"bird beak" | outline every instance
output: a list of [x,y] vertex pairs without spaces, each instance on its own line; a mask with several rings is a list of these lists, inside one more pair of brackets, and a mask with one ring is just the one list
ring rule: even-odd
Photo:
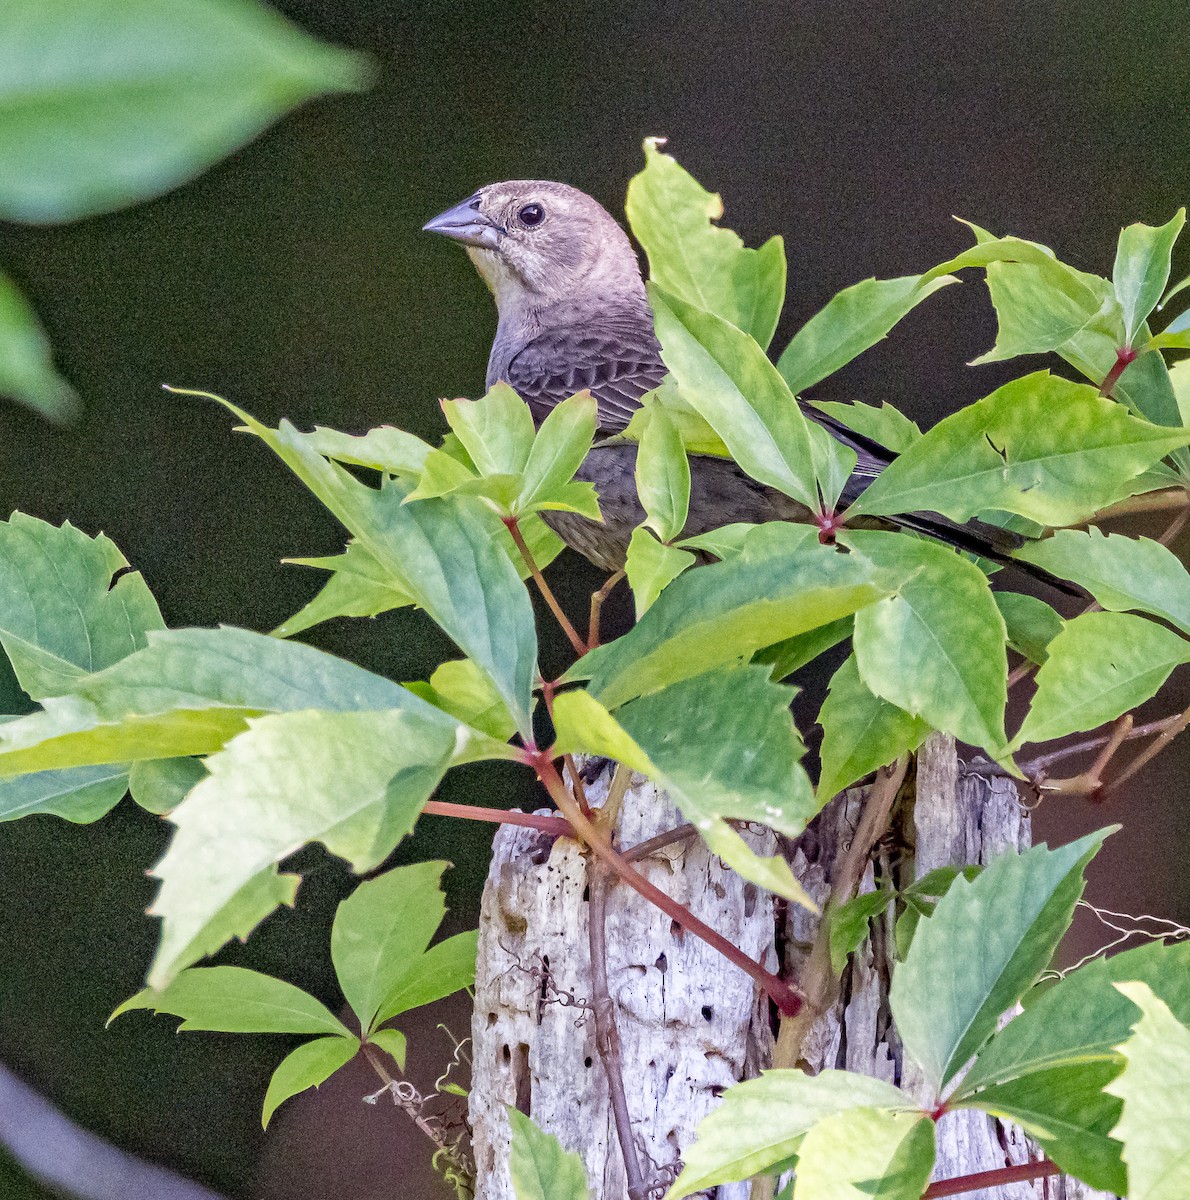
[[423,231],[441,234],[464,244],[492,250],[496,249],[500,234],[504,231],[481,212],[479,195],[475,195],[437,216],[423,226]]

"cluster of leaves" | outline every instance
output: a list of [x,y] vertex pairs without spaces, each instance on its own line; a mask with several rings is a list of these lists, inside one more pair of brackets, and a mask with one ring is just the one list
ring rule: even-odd
[[[1052,851],[1043,846],[997,859],[976,878],[956,877],[931,915],[922,920],[894,979],[889,1000],[901,1039],[927,1090],[924,1099],[882,1080],[831,1069],[812,1077],[795,1070],[774,1070],[727,1090],[722,1105],[703,1121],[667,1200],[677,1200],[723,1183],[763,1174],[797,1173],[781,1194],[787,1200],[863,1195],[876,1200],[919,1200],[929,1183],[935,1160],[935,1124],[950,1110],[973,1108],[1019,1123],[1063,1170],[1110,1194],[1145,1200],[1183,1196],[1190,1185],[1190,1160],[1183,1131],[1190,1094],[1186,1073],[1190,1050],[1190,944],[1153,944],[1077,969],[1053,985],[1034,985],[1068,926],[1083,887],[1083,871],[1109,830]],[[521,1119],[512,1125],[518,1199],[588,1200],[586,1177],[563,1157],[557,1142]],[[1020,1002],[1024,1011],[997,1032],[1000,1015]],[[542,1177],[552,1181],[549,1191],[533,1184]]]
[[[320,94],[361,88],[367,73],[361,57],[317,42],[256,0],[178,0],[166,6],[140,0],[72,0],[68,6],[13,0],[4,9],[5,36],[0,44],[0,219],[34,223],[61,223],[113,210],[156,196],[191,178],[250,139],[292,107]],[[0,273],[0,394],[61,420],[76,406],[72,388],[54,369],[49,342],[30,304],[10,279]]]

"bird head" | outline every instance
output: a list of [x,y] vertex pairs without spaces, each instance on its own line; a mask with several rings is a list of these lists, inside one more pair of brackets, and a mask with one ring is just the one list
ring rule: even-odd
[[523,180],[489,184],[423,226],[426,231],[439,233],[463,243],[476,266],[494,294],[502,315],[506,306],[542,308],[596,292],[644,294],[637,259],[626,234],[608,212],[592,198],[572,187],[556,182]]

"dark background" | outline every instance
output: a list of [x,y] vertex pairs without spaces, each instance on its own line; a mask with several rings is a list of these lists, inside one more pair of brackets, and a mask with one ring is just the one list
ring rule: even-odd
[[[494,316],[488,296],[458,248],[418,232],[423,222],[489,180],[556,177],[589,191],[618,214],[645,135],[668,134],[672,151],[706,186],[724,193],[728,222],[753,245],[775,231],[787,238],[791,293],[775,347],[844,285],[922,270],[968,244],[951,214],[1047,243],[1075,265],[1109,275],[1118,227],[1137,219],[1161,223],[1185,200],[1190,15],[1172,4],[990,3],[979,11],[946,4],[791,3],[715,4],[307,3],[277,5],[314,34],[374,54],[380,73],[371,93],[313,103],[192,184],[146,206],[60,228],[0,227],[0,259],[34,299],[86,408],[77,425],[57,430],[10,404],[0,408],[0,513],[17,509],[110,535],[148,579],[170,624],[272,628],[313,594],[319,577],[278,559],[338,551],[343,534],[278,462],[211,403],[162,394],[162,382],[217,391],[262,417],[359,431],[389,421],[428,436],[443,430],[436,398],[480,393]],[[372,1198],[442,1194],[420,1169],[429,1158],[419,1134],[396,1112],[359,1105],[371,1077],[350,1078],[285,1106],[263,1136],[258,1113],[267,1075],[289,1046],[285,1039],[172,1034],[174,1021],[133,1014],[102,1030],[109,1011],[140,986],[156,937],[145,870],[161,855],[169,826],[125,803],[94,827],[36,817],[0,828],[0,1058],[90,1128],[236,1196]],[[925,425],[976,399],[1025,366],[964,367],[995,339],[987,293],[974,277],[932,300],[860,361],[814,390],[818,398],[893,402]],[[1104,813],[1085,801],[1049,800],[1038,813],[1038,837],[1063,840],[1113,819],[1126,822],[1096,863],[1089,896],[1117,908],[1190,920],[1190,898],[1180,866],[1190,839],[1184,788],[1187,757],[1171,751]],[[326,943],[330,914],[351,883],[341,863],[311,849],[297,910],[276,915],[228,958],[285,976],[335,1004]],[[423,678],[451,649],[422,619],[403,612],[371,622],[335,622],[310,634],[314,643],[399,679]],[[400,857],[448,857],[458,865],[447,882],[458,928],[474,923],[490,831],[427,817]],[[526,775],[508,766],[452,774],[441,798],[535,805]],[[466,1033],[465,1004],[422,1018],[410,1065],[431,1081],[448,1053],[435,1019]],[[598,577],[569,555],[552,569],[563,599],[577,613]],[[1187,686],[1176,678],[1155,714],[1187,704]],[[20,1195],[0,1163],[0,1195]],[[1186,251],[1175,256],[1175,278],[1190,270]]]

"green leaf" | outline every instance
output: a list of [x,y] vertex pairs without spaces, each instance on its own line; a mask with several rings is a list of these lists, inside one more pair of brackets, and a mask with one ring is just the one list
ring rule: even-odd
[[433,673],[428,683],[415,682],[406,685],[412,692],[465,724],[504,743],[511,738],[516,728],[515,721],[486,673],[469,659],[443,662]]
[[151,1009],[156,1013],[168,1013],[183,1018],[179,1031],[199,1030],[236,1033],[294,1033],[331,1034],[349,1038],[350,1032],[322,1003],[292,984],[248,969],[231,966],[216,966],[182,971],[167,985],[158,990],[144,989],[118,1006],[109,1021],[126,1012],[138,1009]]
[[0,272],[0,395],[19,402],[54,421],[64,422],[76,415],[78,404],[73,388],[54,368],[51,345],[32,307],[12,281]]
[[837,976],[841,974],[848,958],[867,938],[871,920],[884,912],[893,898],[893,892],[882,890],[859,894],[843,904],[828,910],[830,959],[832,972]]
[[669,542],[679,536],[687,519],[691,481],[689,462],[677,425],[664,407],[654,404],[645,409],[635,470],[635,478],[638,495],[646,512],[646,523],[662,542]]
[[708,192],[670,156],[661,152],[662,139],[647,139],[644,145],[646,165],[629,183],[626,210],[632,231],[648,255],[651,278],[667,292],[720,317],[753,337],[763,348],[769,345],[785,298],[786,266],[782,238],[773,237],[757,250],[748,249],[734,232],[711,224],[724,215],[720,196]]
[[524,732],[531,729],[531,692],[536,673],[536,634],[530,597],[498,540],[478,501],[461,498],[428,499],[406,504],[410,489],[406,482],[388,478],[380,490],[369,488],[312,449],[307,438],[285,421],[274,431],[225,401],[220,401],[273,449],[378,562],[455,643],[490,676]]
[[[432,1003],[461,989],[473,987],[475,979],[478,931],[471,930],[455,935],[431,947],[410,965],[381,1004],[373,1024],[378,1025],[411,1009]],[[372,1033],[373,1038],[385,1030]]]
[[1041,844],[1018,855],[1008,853],[996,859],[974,880],[956,879],[931,916],[919,924],[908,954],[894,974],[890,995],[891,1010],[906,1049],[935,1088],[941,1089],[993,1033],[1001,1014],[1016,1003],[1048,963],[1069,922],[1084,885],[1083,870],[1111,830],[1102,830],[1053,851]]
[[528,406],[508,384],[499,381],[484,397],[475,401],[464,399],[442,401],[442,408],[448,423],[481,475],[519,475],[524,471],[534,438],[534,425]]
[[518,502],[518,512],[527,513],[538,507],[552,508],[562,502],[571,503],[575,493],[569,484],[590,449],[596,432],[597,404],[588,392],[581,392],[553,406],[537,433],[523,470],[522,490]]
[[[456,723],[399,685],[347,662],[304,645],[227,627],[216,630],[175,630],[150,634],[148,646],[101,672],[78,681],[75,695],[48,698],[42,710],[0,726],[0,775],[95,764],[211,753],[244,729],[249,718],[263,713],[319,709],[342,711],[401,709],[438,722],[454,737],[458,731]],[[480,734],[464,732],[467,744],[488,743]]]
[[1133,538],[1118,534],[1105,534],[1097,528],[1085,531],[1059,530],[1051,538],[1026,545],[1015,556],[1075,582],[1090,591],[1100,606],[1114,612],[1134,610],[1160,616],[1190,636],[1190,574],[1177,557],[1163,545],[1146,538]]
[[171,758],[142,760],[133,764],[128,781],[128,788],[135,802],[147,811],[159,814],[167,813],[177,806],[191,789],[207,775],[202,759],[190,757]]
[[1113,271],[1113,285],[1124,316],[1126,346],[1133,346],[1138,332],[1160,300],[1170,274],[1172,249],[1185,221],[1185,209],[1181,208],[1164,226],[1153,227],[1138,223],[1129,226],[1121,231]]
[[1175,431],[1139,420],[1088,385],[1072,383],[1043,371],[1009,382],[984,399],[941,421],[882,472],[850,509],[851,514],[891,514],[928,510],[961,522],[992,508],[1014,513],[1048,526],[1077,523],[1119,497],[1121,488],[1174,449],[1190,442],[1190,431]]
[[381,1005],[415,960],[424,953],[445,914],[445,900],[441,890],[441,877],[448,864],[444,862],[423,862],[398,868],[360,884],[338,907],[332,929],[331,953],[340,988],[359,1021],[364,1035],[369,1034]]
[[959,281],[955,277],[944,275],[930,279],[923,276],[909,276],[884,280],[868,279],[847,288],[836,295],[796,333],[777,363],[777,368],[795,396],[830,375],[885,337],[905,315],[939,289]]
[[786,679],[806,664],[852,635],[854,626],[853,617],[845,617],[828,624],[795,636],[762,650],[755,656],[754,661],[770,665],[772,677],[776,680]]
[[1112,612],[1094,612],[1073,618],[1050,644],[1048,660],[1037,672],[1037,689],[1024,722],[1013,740],[1013,749],[1028,743],[1047,742],[1074,732],[1095,729],[1154,696],[1175,667],[1190,660],[1190,642],[1145,618]]
[[[1065,621],[1049,604],[1032,596],[1008,592],[995,592],[994,599],[1006,624],[1008,644],[1032,663],[1043,664],[1048,656],[1048,646],[1064,627]],[[1050,567],[1054,572],[1064,578],[1071,578],[1063,569]],[[1065,536],[1061,530],[1057,536]]]
[[1190,1143],[1185,1134],[1190,1121],[1190,1029],[1176,1019],[1165,1004],[1144,983],[1121,983],[1116,986],[1142,1011],[1130,1037],[1119,1048],[1127,1063],[1122,1073],[1107,1089],[1124,1102],[1122,1115],[1112,1134],[1124,1143],[1123,1158],[1128,1165],[1129,1200],[1182,1200],[1190,1191]]
[[447,767],[456,745],[450,722],[431,708],[434,719],[395,709],[384,712],[296,712],[261,718],[206,761],[209,774],[169,817],[178,828],[166,854],[152,872],[163,882],[151,911],[163,918],[162,938],[149,978],[154,987],[167,983],[177,971],[218,948],[232,936],[244,936],[281,902],[291,900],[297,878],[277,875],[277,863],[308,841],[321,840],[331,852],[347,859],[358,874],[374,869],[410,830]]
[[921,896],[937,898],[944,896],[957,878],[962,877],[970,881],[976,879],[983,870],[982,866],[975,864],[969,864],[961,867],[948,865],[935,868],[903,889],[905,896]]
[[301,1092],[318,1086],[354,1058],[359,1048],[359,1040],[349,1035],[315,1039],[296,1048],[285,1058],[272,1075],[265,1097],[262,1114],[262,1127],[266,1128],[274,1112],[284,1101]]
[[792,691],[773,683],[766,668],[754,666],[734,666],[680,682],[628,704],[614,718],[588,693],[576,691],[559,694],[553,705],[560,750],[604,754],[652,778],[699,831],[713,851],[746,878],[801,903],[810,903],[783,858],[759,857],[725,821],[732,819],[755,821],[795,837],[818,809],[800,760],[803,749],[789,711]]
[[0,780],[0,821],[12,820],[37,813],[54,815],[75,823],[89,823],[103,816],[121,800],[129,785],[129,773],[126,763],[43,771]]
[[760,649],[837,620],[889,594],[896,582],[881,572],[861,553],[844,554],[818,543],[810,531],[786,525],[760,527],[739,556],[682,575],[670,585],[630,632],[580,660],[565,678],[591,678],[591,690],[608,708],[736,659],[747,658]]
[[875,695],[934,728],[949,733],[1000,758],[1005,754],[1004,714],[1007,696],[1007,661],[1004,623],[985,576],[976,565],[939,544],[891,533],[857,532],[841,537],[881,568],[900,573],[904,580],[896,594],[856,613],[854,644],[860,680]]
[[324,92],[361,89],[365,83],[364,59],[315,41],[270,9],[244,0],[177,0],[165,7],[150,1],[74,0],[67,15],[55,6],[26,1],[9,10],[0,61],[0,156],[7,167],[0,185],[0,216],[23,221],[46,222],[76,219],[150,198],[186,181],[253,137],[292,107]]
[[101,534],[93,539],[67,523],[59,527],[16,512],[7,522],[0,522],[0,638],[22,688],[35,700],[71,692],[81,677],[111,665],[145,646],[147,632],[165,628],[158,608],[140,573],[124,574],[112,585],[113,575],[129,566],[113,542]]
[[660,542],[642,525],[633,530],[627,552],[625,569],[629,585],[633,593],[636,616],[638,620],[656,600],[664,589],[697,560],[695,554]]
[[391,1028],[387,1029],[376,1029],[368,1037],[369,1044],[376,1045],[392,1057],[402,1071],[405,1069],[407,1046],[407,1040],[404,1034],[398,1030]]
[[856,657],[852,653],[832,678],[828,695],[822,706],[819,718],[824,734],[821,751],[822,767],[817,793],[823,803],[874,770],[896,759],[903,753],[917,749],[931,730],[928,724],[892,704],[873,695],[860,678]]
[[338,461],[399,475],[419,476],[425,468],[428,456],[434,452],[433,448],[421,438],[395,427],[385,425],[373,429],[362,435],[350,435],[327,427],[317,426],[307,437],[309,445],[318,453]]
[[902,453],[922,437],[922,433],[917,424],[886,401],[879,408],[860,402],[845,403],[814,400],[813,408],[820,410],[856,432],[871,439],[897,453]]
[[590,1193],[585,1168],[578,1154],[566,1151],[555,1136],[541,1130],[529,1117],[509,1106],[507,1114],[511,1132],[508,1167],[516,1200],[589,1200]]
[[[681,547],[703,552],[721,560],[732,557],[742,551],[748,538],[759,526],[753,523],[739,522],[717,528],[704,533],[681,539],[677,544]],[[807,537],[811,531],[807,526]]]
[[[678,384],[683,398],[705,419],[727,446],[733,458],[749,475],[817,511],[819,504],[818,489],[812,467],[814,450],[808,425],[792,394],[759,345],[739,329],[650,285],[650,294],[663,360]],[[844,463],[843,476],[855,463],[854,453],[831,438],[833,461]]]
[[925,1113],[895,1112],[862,1106],[825,1118],[807,1132],[799,1152],[792,1200],[920,1200],[933,1171],[935,1156],[934,1124]]
[[664,1200],[679,1200],[722,1183],[746,1179],[785,1161],[798,1152],[804,1136],[817,1122],[852,1109],[870,1107],[911,1111],[916,1107],[910,1097],[886,1081],[844,1071],[826,1069],[813,1077],[795,1069],[767,1070],[760,1077],[734,1085],[725,1092],[721,1104],[699,1123],[695,1141],[684,1153],[684,1169]]

